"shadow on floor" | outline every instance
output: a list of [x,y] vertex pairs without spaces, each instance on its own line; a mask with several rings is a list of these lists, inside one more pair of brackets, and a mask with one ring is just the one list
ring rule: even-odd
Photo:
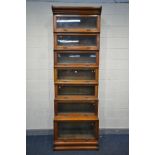
[[52,142],[53,138],[52,135],[33,136],[27,136],[26,141],[26,155],[128,155],[129,153],[129,136],[125,134],[117,134],[111,135],[113,134],[108,134],[100,137],[100,146],[98,151],[54,151],[52,150],[53,140]]

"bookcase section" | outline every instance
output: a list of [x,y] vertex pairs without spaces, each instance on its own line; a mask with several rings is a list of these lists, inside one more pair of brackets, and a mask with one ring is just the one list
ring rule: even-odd
[[54,28],[55,32],[99,32],[99,19],[100,19],[98,15],[55,15],[54,18],[55,27]]
[[95,150],[99,149],[99,131],[98,108],[98,92],[99,58],[100,36],[100,23],[101,7],[92,7],[52,6],[53,16],[54,55],[54,98],[54,137],[53,150]]
[[77,67],[78,65],[84,67],[86,67],[86,65],[93,66],[97,67],[98,66],[99,56],[98,58],[99,52],[97,51],[75,51],[77,50],[73,51],[74,50],[70,51],[65,51],[65,50],[63,51],[59,50],[61,51],[56,51],[54,52],[55,64],[57,66],[61,66],[63,67],[68,66],[72,66]]

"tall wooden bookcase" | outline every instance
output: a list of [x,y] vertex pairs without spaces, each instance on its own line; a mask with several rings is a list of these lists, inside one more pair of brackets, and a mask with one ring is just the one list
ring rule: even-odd
[[52,6],[53,15],[54,47],[54,84],[55,88],[54,111],[54,150],[97,150],[99,147],[99,131],[98,108],[98,85],[99,63],[100,32],[100,23],[101,7],[64,7]]

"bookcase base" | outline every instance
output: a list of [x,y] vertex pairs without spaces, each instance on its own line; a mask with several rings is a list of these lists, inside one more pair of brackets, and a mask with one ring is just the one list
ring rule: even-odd
[[69,146],[70,145],[66,146],[55,146],[53,147],[54,151],[59,151],[72,150],[98,150],[99,148],[99,147],[95,145],[89,146],[78,145],[72,146],[73,145]]
[[54,150],[56,151],[63,150],[61,151],[66,150],[98,150],[99,148],[99,146],[98,141],[80,141],[82,142],[78,141],[71,141],[73,142],[69,141],[71,142],[67,141],[55,141],[54,144]]

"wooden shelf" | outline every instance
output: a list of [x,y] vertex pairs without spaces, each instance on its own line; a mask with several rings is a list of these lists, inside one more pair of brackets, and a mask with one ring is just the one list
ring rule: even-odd
[[73,64],[75,65],[71,64],[61,64],[57,65],[54,65],[55,68],[80,68],[78,69],[83,68],[98,68],[98,66],[91,64]]
[[77,80],[69,80],[71,81],[63,80],[58,80],[60,81],[56,81],[55,84],[74,84],[79,85],[80,84],[85,85],[92,84],[90,85],[94,84],[92,85],[98,85],[98,82],[97,81],[93,81],[89,80],[88,82],[88,80],[86,81],[82,80],[84,81],[80,80],[79,81]]
[[72,102],[78,103],[79,102],[84,104],[88,102],[94,104],[95,101],[95,103],[99,101],[98,100],[97,98],[93,99],[92,98],[88,100],[89,99],[84,100],[86,99],[80,99],[82,100],[75,98],[77,99],[73,99],[71,96],[71,98],[69,97],[68,99],[64,99],[64,101],[63,99],[55,98],[55,101],[59,101],[57,102],[62,103],[63,101],[64,104],[67,103],[74,103]]
[[94,116],[92,116],[88,115],[90,116],[86,115],[88,116],[80,115],[73,115],[65,116],[67,115],[60,116],[62,115],[58,115],[54,117],[54,121],[98,121],[98,117],[93,115]]
[[76,139],[75,141],[73,140],[66,141],[64,140],[63,142],[59,140],[57,140],[55,141],[55,145],[62,145],[63,144],[64,146],[64,141],[66,146],[69,145],[74,145],[72,146],[81,144],[86,145],[97,145],[98,144],[97,140],[93,139],[94,140],[87,140],[89,139],[84,140],[80,140],[80,141]]
[[60,151],[71,150],[97,150],[100,148],[97,146],[86,146],[82,144],[79,144],[79,147],[78,145],[74,146],[63,146],[65,145],[61,146],[54,146],[54,150],[56,151]]
[[53,16],[54,55],[54,97],[54,140],[53,149],[57,151],[58,150],[97,150],[99,147],[99,130],[98,107],[98,92],[99,66],[100,32],[100,23],[101,7],[72,7],[56,6],[52,6]]
[[98,101],[98,98],[94,97],[86,96],[59,96],[55,98],[55,100],[62,101],[64,100],[69,101]]

